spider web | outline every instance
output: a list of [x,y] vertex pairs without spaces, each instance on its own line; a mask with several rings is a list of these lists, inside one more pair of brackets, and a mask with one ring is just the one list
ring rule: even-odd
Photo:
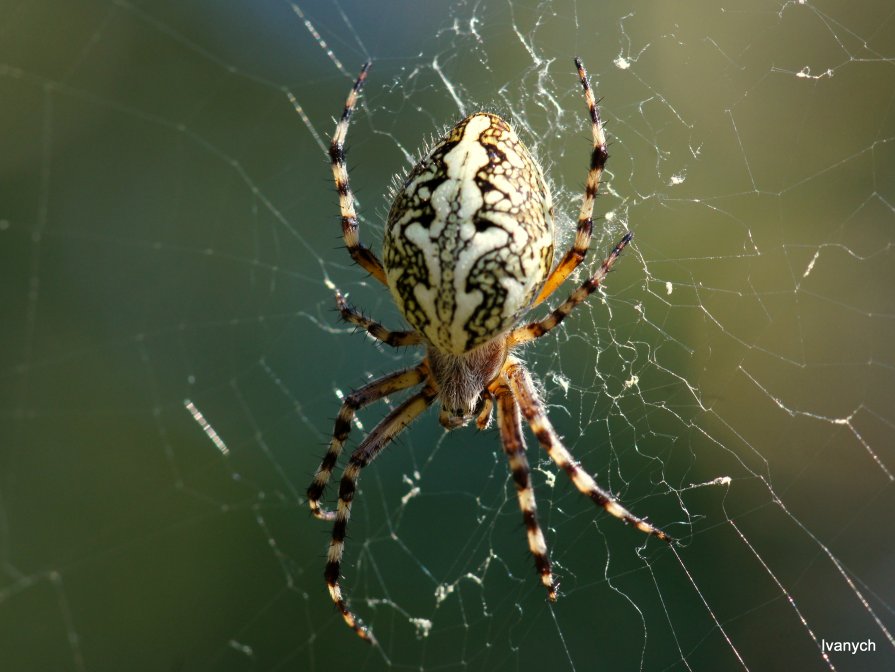
[[[895,667],[895,575],[892,571],[895,453],[892,242],[895,229],[895,11],[886,3],[747,2],[674,6],[489,0],[451,3],[29,2],[0,4],[0,233],[3,275],[2,436],[0,443],[0,667],[4,670],[465,670],[831,670],[883,670]],[[524,351],[556,426],[575,456],[628,506],[681,540],[674,549],[646,539],[592,507],[527,437],[540,515],[560,583],[560,601],[550,606],[531,566],[517,504],[496,431],[443,433],[430,411],[362,474],[346,552],[345,585],[355,610],[375,629],[379,648],[354,639],[329,601],[321,576],[329,527],[310,518],[303,493],[325,447],[340,398],[366,380],[416,360],[416,352],[386,350],[337,322],[332,289],[395,329],[402,324],[384,291],[349,262],[338,237],[338,213],[326,156],[328,137],[361,61],[375,61],[349,140],[349,161],[366,240],[378,250],[391,176],[406,171],[424,140],[480,106],[508,117],[540,158],[555,190],[562,249],[569,244],[588,159],[588,119],[571,60],[577,54],[589,68],[612,142],[589,269],[629,227],[637,234],[603,290],[560,329]],[[382,403],[360,413],[349,448],[386,412]],[[824,651],[834,642],[869,642],[874,650],[855,654]]]

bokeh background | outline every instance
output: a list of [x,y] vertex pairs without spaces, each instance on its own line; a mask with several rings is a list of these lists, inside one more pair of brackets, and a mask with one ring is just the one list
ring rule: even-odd
[[[439,3],[1,0],[0,25],[0,670],[22,670],[889,670],[895,668],[893,548],[895,241],[895,10],[886,2],[587,3],[519,0]],[[391,180],[409,168],[423,143],[476,108],[501,112],[540,157],[556,194],[560,240],[568,244],[588,159],[590,133],[571,58],[580,54],[591,73],[613,143],[589,269],[628,227],[637,234],[602,294],[559,331],[525,351],[564,440],[602,484],[681,540],[672,550],[595,511],[529,442],[542,520],[561,582],[561,601],[548,606],[528,556],[517,506],[495,430],[443,432],[430,412],[363,474],[343,571],[352,604],[377,633],[379,648],[354,639],[329,601],[321,576],[329,527],[310,518],[303,493],[327,442],[340,397],[370,378],[416,360],[417,353],[387,351],[337,322],[333,287],[391,326],[401,325],[385,291],[352,264],[342,249],[325,148],[360,63],[375,61],[349,140],[349,161],[367,242],[378,250]],[[821,655],[822,641],[872,641],[874,653]],[[381,404],[362,413],[349,448],[386,412]],[[227,447],[216,446],[184,406],[190,399]]]

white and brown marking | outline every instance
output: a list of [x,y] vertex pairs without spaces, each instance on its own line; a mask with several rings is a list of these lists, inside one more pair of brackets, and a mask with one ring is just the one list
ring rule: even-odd
[[402,314],[438,351],[459,356],[492,340],[509,330],[529,307],[548,274],[553,258],[554,225],[551,196],[539,167],[506,121],[490,113],[476,113],[459,122],[412,170],[393,201],[385,231],[383,258],[388,285]]

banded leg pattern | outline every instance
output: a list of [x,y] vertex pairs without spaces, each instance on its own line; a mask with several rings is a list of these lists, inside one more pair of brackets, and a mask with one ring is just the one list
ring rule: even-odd
[[550,422],[543,406],[537,396],[530,374],[519,362],[513,362],[508,365],[505,375],[526,419],[540,444],[548,454],[552,461],[567,474],[579,491],[587,496],[611,515],[632,525],[641,531],[669,543],[674,542],[671,537],[645,520],[634,515],[620,504],[607,492],[600,488],[591,476],[581,468],[561,442]]
[[606,139],[597,104],[588,80],[588,76],[580,58],[576,57],[575,63],[590,115],[593,144],[590,164],[586,178],[585,189],[578,218],[576,235],[572,246],[549,276],[533,305],[538,305],[553,293],[586,257],[591,239],[593,227],[593,212],[602,174],[609,156],[606,145]]
[[498,421],[503,447],[507,455],[512,476],[516,489],[518,501],[526,530],[529,548],[535,562],[536,568],[546,589],[549,601],[556,601],[557,584],[553,576],[545,539],[538,522],[535,496],[530,479],[530,471],[521,430],[521,416],[517,405],[509,388],[504,387],[497,392]]
[[560,324],[572,311],[575,307],[584,301],[599,288],[603,281],[610,271],[623,250],[629,244],[633,237],[633,233],[628,231],[616,245],[597,271],[573,292],[566,301],[550,313],[542,320],[530,323],[518,328],[511,333],[508,339],[508,344],[512,347],[541,337]]
[[414,345],[422,343],[422,338],[416,331],[393,331],[386,329],[383,325],[368,318],[348,304],[341,292],[336,289],[336,302],[342,319],[362,329],[384,344],[394,347]]
[[410,397],[388,414],[368,435],[353,453],[343,473],[340,484],[338,501],[324,575],[332,600],[340,611],[346,624],[365,640],[375,643],[375,639],[369,629],[363,625],[349,607],[339,582],[345,538],[358,478],[362,469],[371,463],[388,443],[419,415],[430,406],[436,396],[434,389],[427,385],[418,393]]
[[351,428],[351,424],[358,410],[393,393],[412,387],[424,381],[427,369],[423,363],[415,367],[401,370],[387,375],[373,381],[349,394],[344,400],[334,424],[333,435],[327,452],[323,458],[307,491],[308,500],[312,514],[320,520],[335,520],[336,512],[323,509],[320,504],[327,484],[335,467]]
[[360,243],[358,217],[355,209],[353,192],[350,187],[345,155],[344,144],[351,117],[371,64],[368,62],[363,65],[361,71],[348,96],[341,118],[337,124],[330,148],[332,171],[339,198],[342,232],[346,246],[352,259],[383,284],[387,284],[383,265],[372,251]]

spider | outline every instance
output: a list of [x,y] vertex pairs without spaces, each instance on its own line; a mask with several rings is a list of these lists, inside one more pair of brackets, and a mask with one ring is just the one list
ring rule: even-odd
[[[541,319],[519,326],[524,314],[551,296],[586,256],[592,235],[594,202],[608,154],[599,111],[580,58],[574,60],[591,118],[593,147],[574,243],[553,268],[554,206],[541,169],[506,121],[494,114],[478,111],[459,122],[422,158],[396,190],[385,228],[382,261],[360,242],[358,220],[346,166],[344,146],[350,119],[371,64],[364,64],[346,102],[331,143],[330,158],[339,200],[343,238],[351,258],[387,288],[412,329],[393,332],[352,308],[338,290],[335,297],[341,317],[390,347],[423,346],[426,354],[418,364],[378,378],[347,395],[339,411],[329,447],[306,493],[314,517],[334,522],[324,575],[332,599],[348,626],[368,642],[376,640],[351,610],[339,581],[346,530],[360,474],[400,432],[437,400],[441,403],[439,422],[449,431],[473,421],[481,431],[488,427],[496,405],[500,437],[508,460],[527,534],[528,546],[550,602],[556,600],[558,585],[552,572],[544,535],[539,527],[522,432],[522,416],[551,460],[566,473],[578,490],[615,517],[667,542],[673,541],[666,533],[628,511],[575,461],[552,427],[528,370],[514,351],[521,345],[547,334],[598,288],[634,234],[626,232],[593,275],[583,282],[561,305]],[[418,390],[390,412],[360,443],[342,471],[336,510],[323,509],[320,503],[358,410],[389,395],[419,386]]]

